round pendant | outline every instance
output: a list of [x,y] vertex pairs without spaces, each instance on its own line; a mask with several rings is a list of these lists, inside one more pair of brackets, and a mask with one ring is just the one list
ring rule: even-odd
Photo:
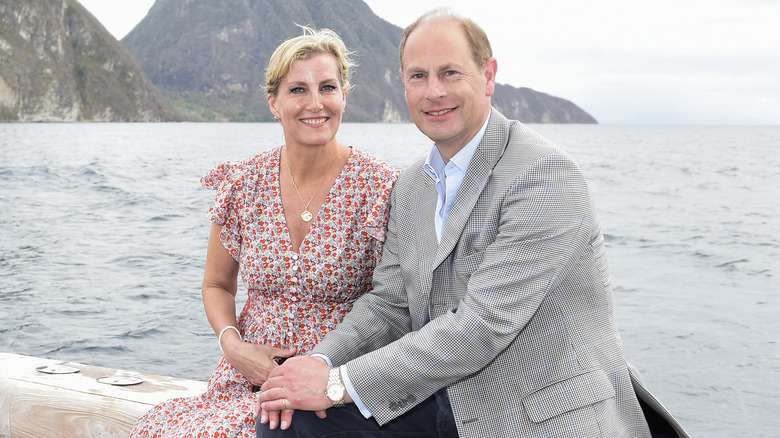
[[301,219],[306,222],[310,222],[313,218],[313,217],[312,213],[307,210],[304,210],[301,214]]

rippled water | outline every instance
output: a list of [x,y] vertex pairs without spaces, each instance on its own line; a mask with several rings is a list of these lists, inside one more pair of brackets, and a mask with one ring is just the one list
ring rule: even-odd
[[[0,350],[144,372],[206,380],[219,358],[219,350],[202,308],[200,289],[209,224],[204,215],[213,194],[199,186],[199,177],[219,161],[242,159],[283,141],[279,127],[272,124],[0,124]],[[581,166],[588,178],[602,218],[613,279],[616,317],[629,360],[639,367],[650,387],[696,437],[771,437],[780,429],[780,372],[778,276],[780,272],[780,127],[645,127],[581,125],[533,125],[535,129],[565,148]],[[401,168],[427,153],[428,143],[412,125],[348,124],[342,127],[341,140],[377,155]]]

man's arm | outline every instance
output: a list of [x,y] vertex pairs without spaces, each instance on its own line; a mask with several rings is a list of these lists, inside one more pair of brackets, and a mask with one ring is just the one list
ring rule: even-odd
[[334,365],[343,364],[352,359],[388,344],[412,330],[412,324],[408,306],[408,299],[399,261],[399,247],[397,235],[398,219],[394,211],[397,196],[403,191],[404,181],[400,179],[391,193],[391,208],[385,242],[381,258],[373,274],[373,287],[371,291],[362,296],[354,303],[353,308],[336,328],[324,336],[322,340],[311,350],[312,355],[320,354],[329,358]]
[[[560,279],[568,274],[589,243],[595,219],[584,179],[576,165],[563,155],[550,154],[525,165],[517,165],[518,175],[479,207],[484,221],[467,225],[466,233],[491,235],[488,243],[460,260],[449,261],[448,272],[442,279],[447,284],[434,284],[437,293],[463,296],[455,308],[429,322],[420,330],[409,333],[392,343],[346,363],[352,383],[363,401],[380,424],[395,418],[438,390],[483,369],[511,344],[532,318],[542,302],[560,283]],[[370,324],[382,324],[383,315],[393,314],[372,300],[360,299],[346,319],[351,334],[360,335],[361,322],[349,319],[369,317]],[[381,334],[400,331],[391,327],[365,327],[366,332]],[[323,375],[316,389],[325,392]],[[349,341],[339,325],[339,335]],[[384,273],[379,272],[377,281],[382,282]],[[397,259],[397,246],[390,252]],[[359,339],[351,345],[365,345]],[[339,349],[333,346],[328,353]]]
[[[293,409],[321,411],[324,418],[324,410],[332,406],[325,394],[327,373],[332,364],[343,363],[350,359],[389,343],[411,330],[411,322],[398,263],[395,224],[391,210],[382,256],[374,274],[374,286],[372,291],[362,296],[358,301],[368,301],[363,307],[371,311],[352,322],[346,321],[338,325],[310,352],[311,357],[305,356],[289,359],[281,366],[276,368],[262,388],[255,406],[254,416],[263,424],[270,423],[272,428],[281,423],[284,430],[291,422]],[[351,397],[346,392],[345,403],[353,403]],[[391,206],[397,193],[394,189],[391,193]],[[291,393],[296,395],[286,399]]]
[[[397,417],[438,390],[482,370],[512,343],[536,313],[540,305],[570,272],[590,241],[595,221],[585,181],[580,171],[570,159],[562,154],[553,153],[537,158],[534,162],[515,164],[519,172],[501,193],[493,193],[476,206],[482,210],[472,214],[483,220],[470,220],[464,233],[493,235],[491,241],[458,260],[447,260],[444,272],[434,282],[431,300],[435,294],[463,297],[451,310],[432,320],[419,330],[373,352],[360,356],[346,364],[351,381],[360,397],[380,424]],[[359,315],[367,309],[356,308],[350,315]],[[504,164],[502,171],[514,163]]]

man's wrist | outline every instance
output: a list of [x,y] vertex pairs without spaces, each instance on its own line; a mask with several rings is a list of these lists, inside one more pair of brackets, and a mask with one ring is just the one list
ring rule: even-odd
[[339,368],[333,367],[329,370],[328,381],[326,385],[326,396],[332,402],[333,407],[340,408],[345,406],[345,401],[346,389],[343,382]]
[[329,367],[332,367],[333,365],[329,358],[327,356],[320,354],[315,353],[308,355],[311,357],[323,360]]

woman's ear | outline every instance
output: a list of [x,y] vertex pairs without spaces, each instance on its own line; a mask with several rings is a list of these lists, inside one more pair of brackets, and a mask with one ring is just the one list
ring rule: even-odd
[[269,106],[269,108],[275,120],[279,120],[280,119],[277,108],[276,107],[276,97],[269,93],[267,95],[267,99]]

